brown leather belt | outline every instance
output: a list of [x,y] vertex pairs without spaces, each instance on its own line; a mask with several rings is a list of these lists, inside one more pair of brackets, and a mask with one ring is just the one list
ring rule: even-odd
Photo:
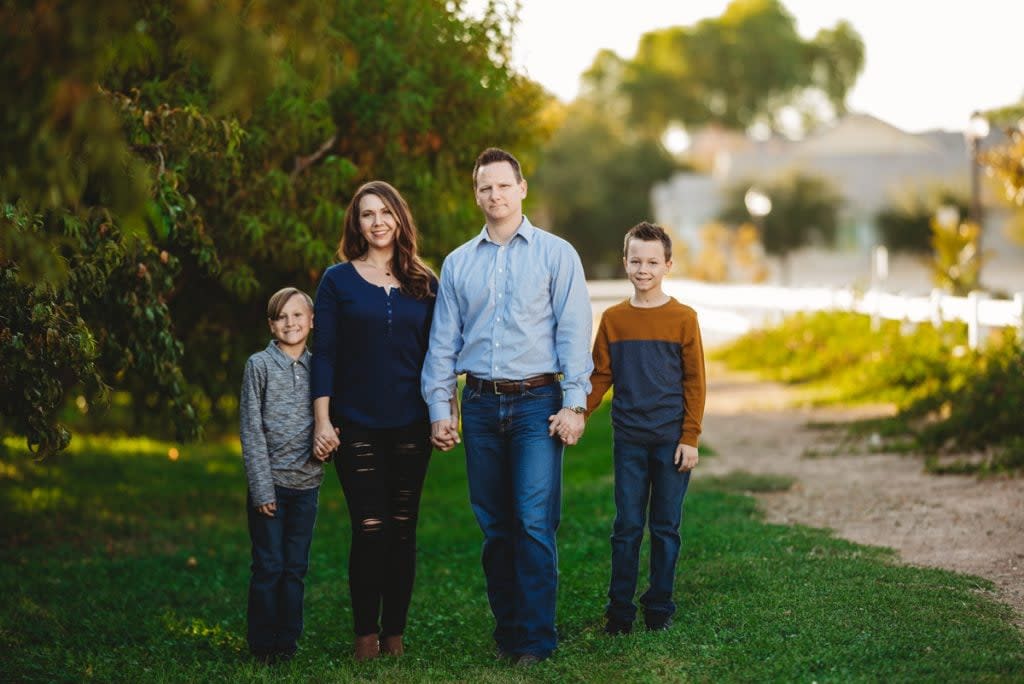
[[469,374],[466,375],[466,386],[475,391],[479,391],[484,393],[501,395],[506,394],[520,394],[528,390],[553,384],[559,381],[559,376],[554,373],[545,373],[521,380],[500,380],[492,381],[479,379]]

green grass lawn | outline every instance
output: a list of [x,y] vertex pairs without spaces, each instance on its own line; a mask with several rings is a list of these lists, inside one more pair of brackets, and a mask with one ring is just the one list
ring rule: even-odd
[[[306,629],[296,661],[266,671],[247,658],[244,634],[249,545],[245,528],[245,485],[237,445],[185,446],[176,462],[167,458],[170,445],[144,441],[77,439],[71,453],[39,465],[17,453],[0,464],[0,518],[3,522],[0,574],[0,681],[435,681],[492,682],[526,680],[527,675],[492,659],[491,624],[479,561],[480,535],[468,505],[462,453],[434,454],[423,500],[418,578],[406,638],[407,656],[357,665],[350,659],[351,623],[346,575],[349,526],[343,499],[332,468],[323,488],[306,597]],[[747,474],[704,481],[696,473],[686,505],[675,626],[666,632],[607,638],[601,632],[613,507],[607,407],[592,420],[583,443],[567,451],[560,551],[559,649],[554,657],[527,673],[530,680],[603,682],[712,681],[1023,681],[1024,643],[1006,608],[988,598],[989,582],[948,572],[896,566],[890,552],[834,539],[827,531],[764,524],[744,489],[785,487],[785,482],[761,482]]]

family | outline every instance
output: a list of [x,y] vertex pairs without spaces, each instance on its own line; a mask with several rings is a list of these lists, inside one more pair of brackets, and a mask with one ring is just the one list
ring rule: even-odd
[[[486,219],[481,233],[446,256],[439,280],[417,254],[417,228],[406,201],[388,182],[371,181],[359,188],[348,206],[336,264],[324,271],[314,299],[294,287],[272,295],[266,310],[272,341],[246,363],[240,399],[240,433],[248,486],[248,526],[253,548],[248,598],[248,645],[256,661],[268,664],[293,658],[303,626],[303,594],[324,463],[333,462],[349,508],[352,535],[348,571],[357,660],[401,654],[416,569],[416,530],[420,499],[432,449],[449,451],[464,439],[470,504],[483,534],[482,563],[493,617],[495,657],[526,668],[548,658],[556,648],[557,530],[560,523],[563,450],[581,438],[587,419],[614,385],[612,406],[615,515],[605,632],[612,636],[630,633],[638,610],[634,603],[645,522],[651,537],[649,587],[639,600],[648,630],[668,629],[676,607],[672,599],[683,505],[691,470],[696,466],[705,394],[704,356],[696,312],[663,292],[662,280],[671,268],[671,239],[661,227],[643,221],[625,233],[623,261],[634,295],[604,312],[591,350],[592,312],[581,261],[570,243],[531,224],[521,209],[528,188],[517,159],[505,150],[490,147],[478,156],[472,174],[476,202]],[[456,376],[466,374],[460,402]],[[306,346],[315,324],[312,352]]]

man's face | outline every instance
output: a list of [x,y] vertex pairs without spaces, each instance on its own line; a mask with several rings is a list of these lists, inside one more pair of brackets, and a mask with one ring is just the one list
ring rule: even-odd
[[481,166],[477,172],[475,196],[477,204],[483,211],[489,223],[496,223],[521,214],[523,200],[527,194],[527,185],[525,180],[517,181],[515,172],[511,164],[505,160]]
[[635,288],[638,294],[652,291],[660,288],[664,277],[670,270],[672,261],[665,259],[665,248],[660,240],[646,241],[635,239],[630,239],[624,263],[627,276]]

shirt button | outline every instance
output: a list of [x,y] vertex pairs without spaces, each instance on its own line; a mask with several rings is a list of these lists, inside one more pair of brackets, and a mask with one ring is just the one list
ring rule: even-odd
[[499,317],[495,320],[497,320],[497,322],[501,322],[503,320]]
[[500,348],[500,343],[496,343],[495,346],[496,348]]

